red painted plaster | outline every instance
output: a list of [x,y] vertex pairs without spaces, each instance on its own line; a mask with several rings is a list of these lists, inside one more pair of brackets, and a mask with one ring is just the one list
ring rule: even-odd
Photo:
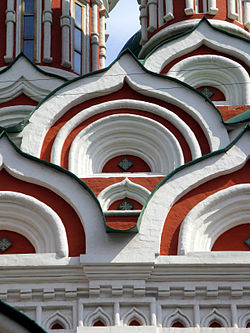
[[134,207],[133,210],[140,210],[142,209],[142,205],[138,202],[137,201],[127,197],[123,197],[125,198],[118,200],[114,202],[109,206],[108,210],[119,210],[118,208],[119,204],[123,202],[125,200],[129,201]]
[[215,101],[224,101],[226,100],[225,96],[222,91],[221,92],[218,88],[210,86],[200,86],[202,87],[198,87],[197,90],[203,92],[201,91],[205,88],[208,88],[212,90],[214,93],[214,94],[210,99],[210,100]]
[[221,235],[215,242],[212,248],[212,251],[249,251],[250,249],[244,242],[246,239],[250,237],[250,224],[242,224],[233,228],[232,228]]
[[106,216],[106,221],[108,226],[117,230],[127,230],[135,226],[136,226],[137,220],[138,220],[138,216]]
[[12,244],[10,248],[9,248],[5,251],[4,252],[0,251],[0,255],[7,254],[23,254],[34,253],[36,252],[34,247],[28,239],[22,235],[18,233],[8,230],[0,230],[0,239],[5,236]]
[[248,162],[241,169],[230,174],[218,177],[199,186],[189,192],[178,200],[172,207],[169,212],[165,222],[161,238],[161,249],[160,251],[162,255],[177,255],[177,250],[179,231],[180,226],[183,220],[190,210],[200,202],[205,199],[209,196],[223,189],[227,188],[236,184],[246,183],[250,183],[250,162]]
[[166,65],[161,72],[161,74],[167,75],[168,71],[177,63],[184,59],[189,58],[193,56],[200,55],[219,55],[235,61],[237,63],[241,64],[246,70],[250,75],[250,70],[249,66],[240,59],[230,54],[223,52],[223,50],[219,51],[213,49],[213,45],[211,43],[211,47],[209,47],[205,45],[201,45],[191,52],[187,52],[181,56],[178,57],[178,54],[176,55],[177,57]]
[[[121,155],[113,158],[109,161],[107,162],[103,168],[102,172],[108,173],[113,172],[117,172],[121,173],[128,172],[150,172],[151,170],[145,161],[144,161],[140,158],[136,156],[130,155]],[[124,158],[126,158],[130,160],[133,164],[127,171],[125,171],[118,166],[118,163]]]
[[29,97],[24,94],[20,94],[19,96],[12,99],[6,102],[0,104],[1,109],[3,107],[13,106],[20,105],[30,105],[35,106],[39,103],[38,102],[33,100]]
[[78,256],[85,253],[85,233],[82,225],[80,219],[74,209],[61,197],[50,190],[42,186],[30,183],[13,177],[4,169],[0,171],[0,191],[12,191],[26,194],[31,196],[43,202],[54,210],[58,214],[62,221],[65,227],[68,240],[69,248],[69,255],[73,257]]
[[[125,99],[142,100],[162,106],[172,111],[184,121],[193,131],[201,147],[202,153],[204,155],[210,152],[209,144],[207,139],[198,123],[189,115],[184,111],[172,104],[164,102],[164,101],[143,95],[138,93],[133,90],[125,83],[122,89],[114,93],[86,101],[75,106],[66,112],[48,131],[43,143],[40,158],[50,162],[50,156],[53,143],[58,132],[64,124],[78,113],[88,107],[112,100]],[[88,119],[74,130],[72,132],[68,137],[63,148],[61,165],[67,168],[69,147],[72,141],[79,131],[85,127],[90,123],[100,118],[111,114],[123,112],[147,116],[148,117],[161,123],[174,133],[181,145],[184,153],[185,161],[191,160],[191,154],[187,143],[181,133],[168,121],[150,113],[137,110],[119,110],[115,111],[108,111],[92,117]]]
[[234,117],[235,116],[240,114],[249,109],[250,109],[250,105],[234,105],[230,106],[217,106],[217,107],[221,113],[224,120],[225,121]]

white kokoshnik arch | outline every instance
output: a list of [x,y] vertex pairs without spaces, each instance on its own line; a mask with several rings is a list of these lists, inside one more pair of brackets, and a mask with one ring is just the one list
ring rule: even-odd
[[120,56],[109,68],[74,80],[63,85],[52,93],[42,102],[29,119],[29,123],[27,124],[22,133],[22,142],[21,149],[26,152],[34,156],[40,157],[43,144],[47,133],[53,124],[65,114],[69,110],[73,107],[85,101],[112,93],[119,90],[123,87],[125,82],[134,90],[142,95],[156,98],[171,104],[180,108],[198,122],[201,128],[205,134],[209,143],[211,151],[213,151],[226,146],[229,142],[228,134],[224,125],[221,121],[221,117],[218,111],[212,103],[203,103],[208,101],[198,92],[177,80],[154,74],[144,69],[140,63],[127,51]]
[[104,166],[109,160],[118,155],[125,154],[134,155],[139,157],[147,163],[153,173],[167,174],[184,163],[183,153],[180,144],[171,132],[162,125],[148,118],[136,115],[120,114],[110,116],[98,120],[89,125],[78,134],[73,141],[69,153],[69,170],[81,178],[94,174],[101,173]]
[[61,257],[68,256],[68,243],[65,228],[59,216],[49,206],[33,197],[21,193],[9,191],[0,191],[0,230],[10,230],[19,233],[28,239],[34,247],[37,253],[56,253]]
[[[188,144],[191,151],[192,157],[193,159],[197,158],[201,156],[201,150],[197,139],[191,128],[179,117],[173,112],[161,106],[151,103],[143,101],[138,101],[126,99],[120,99],[122,100],[111,101],[92,106],[80,112],[68,121],[58,132],[53,144],[51,154],[51,162],[56,164],[60,164],[61,158],[61,154],[63,146],[69,134],[78,126],[83,122],[92,116],[107,111],[113,111],[119,114],[119,110],[124,109],[130,109],[135,110],[135,117],[136,115],[136,110],[145,111],[151,114],[157,115],[167,120],[172,124],[181,132]],[[130,129],[128,127],[128,134]]]
[[196,88],[203,86],[214,86],[223,92],[227,101],[215,102],[217,104],[246,105],[250,104],[250,82],[249,75],[243,66],[235,61],[222,56],[214,55],[197,55],[182,60],[176,64],[168,71],[167,75],[180,80]]
[[161,73],[167,64],[176,59],[195,50],[201,46],[204,45],[210,48],[237,58],[244,62],[246,66],[250,66],[249,54],[250,50],[250,45],[249,41],[232,34],[224,33],[222,29],[220,30],[216,29],[206,20],[202,20],[195,28],[195,29],[186,34],[180,35],[180,37],[164,43],[151,52],[146,59],[144,65],[147,69],[157,73]]
[[220,191],[210,196],[196,205],[188,214],[182,223],[179,236],[178,249],[178,254],[186,254],[192,252],[210,251],[217,238],[226,231],[241,224],[250,223],[249,217],[250,209],[250,184],[242,184],[238,185],[235,185]]
[[143,205],[146,201],[150,193],[151,192],[144,187],[138,184],[134,183],[127,178],[121,182],[113,184],[105,188],[104,190],[99,193],[98,198],[102,207],[103,211],[107,211],[111,204],[116,201],[124,198],[127,197],[136,201],[137,201]]

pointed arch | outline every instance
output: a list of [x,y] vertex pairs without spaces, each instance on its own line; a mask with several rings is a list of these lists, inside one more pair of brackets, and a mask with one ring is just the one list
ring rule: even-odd
[[149,166],[152,172],[161,173],[168,173],[178,166],[182,165],[184,161],[183,153],[180,145],[178,141],[171,132],[162,125],[155,121],[145,117],[136,115],[119,114],[109,116],[98,120],[88,126],[79,133],[73,141],[69,153],[69,170],[80,177],[84,177],[101,172],[107,161],[116,156],[121,154],[129,154],[137,156],[143,159]]
[[247,312],[243,314],[239,317],[239,327],[246,328],[248,324],[250,321],[250,311]]
[[102,207],[104,211],[108,210],[109,206],[114,202],[120,199],[127,197],[137,201],[143,205],[146,201],[150,193],[151,192],[144,187],[140,185],[134,183],[127,178],[121,182],[113,184],[106,188],[102,191],[99,193],[98,198]]
[[231,326],[230,322],[227,317],[222,314],[217,310],[219,309],[214,308],[211,312],[206,315],[201,321],[201,326],[204,327],[209,327],[213,322],[217,322],[218,323],[223,327],[229,327]]
[[185,328],[186,327],[191,327],[193,326],[192,322],[186,314],[182,312],[178,307],[174,312],[164,319],[163,323],[163,327],[172,327],[172,326],[175,322],[179,322],[183,324]]
[[0,191],[0,229],[5,229],[19,233],[27,238],[33,245],[37,253],[56,253],[60,256],[68,256],[68,243],[65,228],[59,216],[49,206],[35,198],[21,193],[9,191]]
[[85,320],[85,325],[88,326],[93,326],[95,322],[100,320],[100,321],[104,323],[105,326],[112,326],[112,319],[109,314],[102,309],[102,307],[98,307],[95,311],[89,314],[88,315]]
[[135,307],[134,307],[124,315],[122,319],[123,323],[125,326],[129,326],[130,322],[134,320],[138,321],[141,325],[142,326],[150,325],[147,318],[140,310]]
[[65,328],[63,329],[72,329],[72,325],[69,318],[63,314],[59,311],[57,311],[54,313],[45,320],[44,321],[43,326],[47,329],[51,329],[51,327],[55,324],[59,324]]
[[179,236],[178,249],[178,254],[186,254],[189,252],[211,251],[212,246],[217,238],[226,231],[238,225],[246,223],[250,223],[249,218],[250,190],[250,184],[238,184],[217,192],[199,203],[188,213],[182,223]]
[[[167,74],[168,75],[184,82],[196,88],[203,86],[207,86],[216,87],[222,91],[226,98],[226,103],[225,100],[222,104],[227,104],[241,105],[250,104],[249,83],[250,85],[249,75],[242,65],[232,60],[222,56],[214,55],[197,55],[182,60],[172,67]],[[216,104],[220,104],[222,103],[215,103]]]

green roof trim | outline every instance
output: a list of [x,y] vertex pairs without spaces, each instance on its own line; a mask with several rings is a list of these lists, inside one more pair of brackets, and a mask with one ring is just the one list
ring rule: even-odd
[[50,162],[45,161],[22,151],[22,150],[17,147],[8,135],[4,128],[0,128],[0,139],[5,136],[6,136],[8,140],[17,152],[25,158],[37,162],[46,166],[50,168],[52,168],[69,176],[78,182],[93,198],[97,204],[101,211],[104,223],[104,225],[106,225],[106,221],[102,208],[98,199],[94,193],[88,185],[74,174],[68,170]]
[[47,333],[47,331],[46,331],[33,320],[30,318],[25,314],[19,311],[13,307],[6,303],[0,300],[0,312],[12,320],[13,320],[13,322],[17,323],[32,333]]
[[20,53],[19,53],[17,57],[6,67],[2,70],[0,71],[0,75],[5,72],[9,70],[20,58],[25,58],[32,66],[33,67],[38,71],[43,74],[46,75],[62,80],[67,82],[69,80],[64,77],[57,74],[50,73],[40,68],[35,64],[22,52]]
[[221,33],[228,35],[228,36],[243,40],[244,41],[249,43],[250,41],[247,39],[243,37],[227,31],[223,29],[213,26],[205,16],[203,16],[199,22],[193,27],[185,32],[171,38],[162,42],[158,45],[153,48],[144,58],[143,60],[143,64],[145,63],[146,59],[150,57],[155,51],[164,45],[178,39],[182,37],[190,34],[194,31],[204,22],[210,27],[215,30]]
[[159,183],[154,189],[149,196],[143,207],[137,222],[137,227],[139,231],[140,228],[142,217],[147,206],[150,200],[156,191],[163,185],[171,178],[176,174],[184,169],[189,167],[209,158],[220,154],[225,153],[236,144],[236,143],[244,134],[247,130],[250,130],[250,125],[246,125],[235,139],[224,148],[218,150],[205,155],[189,162],[183,165],[182,165],[171,172],[165,177]]
[[233,124],[242,123],[250,121],[250,109],[248,109],[242,113],[237,115],[235,117],[228,119],[230,120],[225,121],[225,124]]

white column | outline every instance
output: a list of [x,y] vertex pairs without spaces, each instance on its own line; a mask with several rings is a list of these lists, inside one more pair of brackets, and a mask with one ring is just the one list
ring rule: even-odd
[[153,326],[157,326],[156,311],[156,302],[154,301],[152,301],[150,305],[151,319],[151,325]]
[[196,327],[200,327],[200,310],[199,305],[194,305],[194,326]]
[[145,44],[148,39],[147,34],[147,9],[146,0],[141,0],[140,7],[140,15],[141,33],[141,42],[140,40],[141,45]]
[[115,302],[114,305],[114,312],[115,322],[115,326],[120,326],[120,307],[119,302]]
[[51,0],[44,0],[43,22],[44,29],[44,33],[43,52],[43,60],[45,63],[49,63],[52,61],[51,52],[51,31],[52,19]]
[[194,0],[186,0],[186,8],[184,10],[186,15],[193,15],[194,13]]
[[99,59],[100,57],[100,66],[99,64],[100,69],[104,68],[105,66],[106,52],[106,48],[105,31],[106,18],[108,15],[106,9],[105,10],[104,6],[100,12],[100,52]]
[[164,14],[163,1],[164,0],[159,0],[158,3],[158,27],[161,27],[164,23],[164,16],[163,18]]
[[245,0],[244,3],[244,24],[247,29],[250,29],[250,0]]
[[233,20],[237,19],[238,18],[238,14],[236,12],[236,4],[235,0],[227,0],[228,2],[228,18],[232,19]]
[[60,19],[60,25],[62,29],[62,66],[66,67],[70,67],[71,66],[70,57],[70,35],[71,21],[69,7],[69,0],[62,0],[62,15]]
[[149,11],[149,25],[147,30],[150,32],[152,32],[156,30],[157,28],[157,0],[148,0],[147,7],[148,5]]
[[98,23],[98,4],[100,7],[101,3],[99,0],[91,0],[92,6],[92,26],[91,39],[92,59],[92,71],[98,70],[98,54],[99,42]]
[[232,322],[232,326],[236,328],[238,328],[237,319],[238,315],[237,317],[237,308],[235,304],[231,304],[231,308]]
[[14,31],[15,17],[14,4],[14,0],[8,0],[7,2],[6,19],[5,24],[6,22],[6,54],[4,57],[5,62],[8,63],[12,61],[13,60],[14,42]]
[[208,0],[208,13],[211,15],[216,15],[218,11],[218,8],[216,8],[216,0]]
[[164,16],[164,20],[167,22],[173,19],[174,19],[173,10],[173,0],[165,0],[166,11],[166,15]]

